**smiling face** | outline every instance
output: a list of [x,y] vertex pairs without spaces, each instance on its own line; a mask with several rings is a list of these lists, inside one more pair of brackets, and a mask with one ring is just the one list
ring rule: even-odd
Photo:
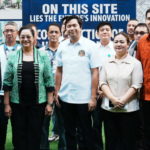
[[71,19],[66,25],[66,29],[69,36],[72,41],[73,41],[80,38],[82,29],[81,28],[77,20],[78,19]]
[[109,40],[110,40],[110,39],[112,35],[112,31],[110,27],[111,26],[105,25],[101,27],[100,27],[97,33],[97,34],[101,41],[102,40],[106,40],[104,41]]
[[34,38],[33,34],[32,34],[30,29],[23,29],[20,34],[19,39],[20,37],[20,43],[21,43],[23,48],[29,48],[33,47],[34,43]]
[[134,35],[134,29],[135,27],[138,23],[138,21],[134,20],[130,20],[127,25],[127,31],[128,35]]
[[15,42],[18,34],[18,32],[15,26],[11,25],[6,25],[4,28],[4,32],[3,32],[5,39],[6,43],[8,43]]
[[120,34],[116,36],[115,35],[114,42],[114,48],[116,52],[116,56],[122,57],[127,54],[129,45],[127,39],[124,35]]

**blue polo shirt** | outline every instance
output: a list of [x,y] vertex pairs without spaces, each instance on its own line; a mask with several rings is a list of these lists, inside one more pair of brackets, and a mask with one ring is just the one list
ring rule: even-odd
[[96,68],[101,66],[99,59],[99,54],[98,49],[95,43],[87,38],[81,37],[79,41],[75,43],[71,43],[69,39],[64,41],[59,45],[58,50],[56,54],[57,65],[58,67],[62,67],[63,71],[62,72],[62,80],[60,89],[58,94],[60,97],[62,101],[69,103],[80,104],[84,104],[88,103],[91,98],[91,85],[92,79],[91,70],[92,68]]

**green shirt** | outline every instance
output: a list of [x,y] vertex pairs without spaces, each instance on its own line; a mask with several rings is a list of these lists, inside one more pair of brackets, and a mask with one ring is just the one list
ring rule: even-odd
[[[34,65],[35,79],[36,91],[37,95],[36,97],[37,103],[43,103],[47,101],[47,92],[45,91],[49,91],[50,92],[54,90],[54,81],[52,73],[51,64],[50,66],[48,54],[44,51],[39,51],[38,49],[34,48]],[[3,85],[4,91],[10,91],[10,97],[11,97],[10,101],[14,103],[20,103],[20,91],[22,76],[21,77],[22,67],[22,58],[23,54],[22,53],[22,49],[21,49],[11,53],[8,58],[8,60],[4,77]]]

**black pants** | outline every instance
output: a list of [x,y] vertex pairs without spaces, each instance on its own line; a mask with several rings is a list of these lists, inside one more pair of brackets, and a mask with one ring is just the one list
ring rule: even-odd
[[88,104],[74,104],[66,103],[61,101],[62,110],[64,119],[65,133],[66,140],[66,144],[67,150],[77,150],[77,131],[80,127],[81,131],[81,133],[80,133],[83,138],[83,142],[82,144],[84,148],[84,149],[81,150],[95,150],[95,146],[93,138],[92,125],[91,112],[88,111]]
[[143,99],[142,104],[142,115],[144,124],[143,122],[144,129],[143,127],[144,131],[143,129],[144,132],[144,136],[143,143],[144,148],[142,149],[146,150],[150,150],[150,101],[144,101]]
[[45,116],[44,119],[42,127],[41,137],[40,150],[49,150],[49,140],[48,142],[49,132],[50,120],[50,116]]
[[94,138],[96,146],[96,150],[103,150],[103,145],[102,134],[102,130],[103,116],[103,109],[101,107],[101,100],[100,98],[97,102],[97,104],[96,109],[92,112],[93,124],[93,128]]
[[4,150],[5,149],[6,135],[7,131],[8,117],[5,116],[4,111],[4,107],[3,98],[4,97],[0,96],[0,150]]
[[129,113],[115,113],[107,111],[104,111],[104,123],[105,137],[105,141],[106,147],[105,145],[106,150],[136,150],[138,149],[137,144],[137,132],[139,132],[139,113],[138,111]]
[[42,125],[44,117],[45,108],[45,104],[31,105],[26,106],[26,105],[17,104],[11,103],[12,111],[11,121],[12,127],[12,134],[14,150],[40,150],[40,145],[41,135]]

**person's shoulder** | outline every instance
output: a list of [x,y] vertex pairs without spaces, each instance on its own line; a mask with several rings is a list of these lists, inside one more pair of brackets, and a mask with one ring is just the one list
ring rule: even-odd
[[138,44],[143,43],[145,40],[146,42],[149,35],[147,34],[143,36],[142,36],[139,41]]
[[60,43],[58,47],[57,52],[59,51],[66,50],[70,43],[70,39],[67,39],[61,42]]
[[40,51],[45,51],[46,50],[46,46],[44,46],[38,49]]
[[70,39],[66,39],[66,40],[60,42],[59,46],[66,45],[68,45],[70,43]]
[[21,47],[20,49],[13,51],[11,51],[8,55],[8,60],[13,62],[16,61],[19,56],[20,54],[21,56],[22,51]]
[[[96,43],[93,41],[85,37],[81,37],[82,42],[85,44],[91,44],[96,46]],[[84,43],[85,42],[87,43]]]
[[131,60],[129,61],[136,65],[140,65],[141,63],[138,59],[132,56],[128,55],[128,59]]
[[48,54],[49,53],[45,50],[43,50],[37,49],[35,47],[35,49],[39,55],[40,57],[44,58],[49,57]]

